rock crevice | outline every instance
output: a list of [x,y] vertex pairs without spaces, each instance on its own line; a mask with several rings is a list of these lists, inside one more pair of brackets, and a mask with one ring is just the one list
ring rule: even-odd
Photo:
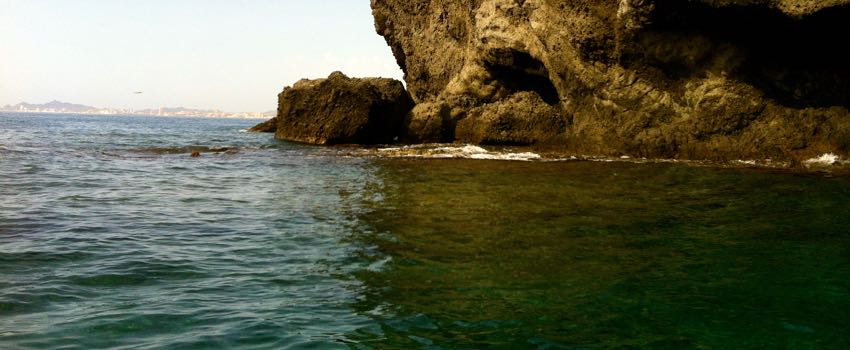
[[850,96],[850,63],[839,39],[850,30],[850,0],[707,0],[691,1],[657,0],[371,0],[377,31],[385,38],[404,71],[409,90],[417,105],[405,120],[407,142],[455,141],[518,144],[554,144],[576,153],[710,159],[765,158],[801,159],[824,153],[847,154],[850,135],[850,114],[847,109]]

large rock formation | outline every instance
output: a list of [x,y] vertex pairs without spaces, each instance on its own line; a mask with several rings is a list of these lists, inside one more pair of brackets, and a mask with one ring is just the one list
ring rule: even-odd
[[254,127],[251,131],[274,132],[277,139],[316,144],[346,144],[353,143],[362,144],[391,143],[400,133],[404,117],[413,106],[413,102],[401,82],[392,79],[372,78],[352,79],[339,72],[334,72],[327,79],[301,80],[279,94],[278,117]]
[[406,142],[458,141],[518,144],[557,144],[574,153],[710,159],[749,158],[800,159],[830,152],[847,156],[850,146],[850,54],[844,48],[842,36],[850,31],[850,0],[371,0],[377,32],[384,36],[404,72],[410,94],[417,104],[405,121]]

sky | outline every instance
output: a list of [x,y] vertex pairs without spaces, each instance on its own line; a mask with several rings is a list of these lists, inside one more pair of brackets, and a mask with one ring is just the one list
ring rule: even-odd
[[23,103],[44,103],[53,100],[102,107],[137,109],[180,106],[189,108],[214,109],[230,112],[262,112],[276,109],[277,95],[283,88],[302,78],[321,78],[338,69],[351,77],[376,76],[401,79],[402,74],[383,38],[375,34],[369,0],[0,0],[0,105]]

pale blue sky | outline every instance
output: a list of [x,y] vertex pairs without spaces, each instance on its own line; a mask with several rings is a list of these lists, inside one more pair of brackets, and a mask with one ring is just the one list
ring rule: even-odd
[[[380,76],[400,79],[402,75],[383,39],[375,33],[368,0],[29,0],[0,0],[0,105],[23,102],[43,103],[53,99],[101,107],[133,108],[170,107],[210,108],[233,112],[272,110],[276,108],[276,95],[283,87],[303,78],[323,77],[338,69],[351,76]],[[132,91],[145,91],[140,96]]]

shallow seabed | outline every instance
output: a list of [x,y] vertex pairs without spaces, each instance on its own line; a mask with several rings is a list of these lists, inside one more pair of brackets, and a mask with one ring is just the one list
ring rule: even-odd
[[493,160],[396,158],[379,154],[384,151],[312,147],[275,141],[268,135],[240,132],[257,121],[231,120],[0,114],[0,348],[68,349],[281,348],[467,349],[471,348],[588,349],[629,348],[850,349],[850,176],[769,169],[720,168],[669,163],[497,161]]

